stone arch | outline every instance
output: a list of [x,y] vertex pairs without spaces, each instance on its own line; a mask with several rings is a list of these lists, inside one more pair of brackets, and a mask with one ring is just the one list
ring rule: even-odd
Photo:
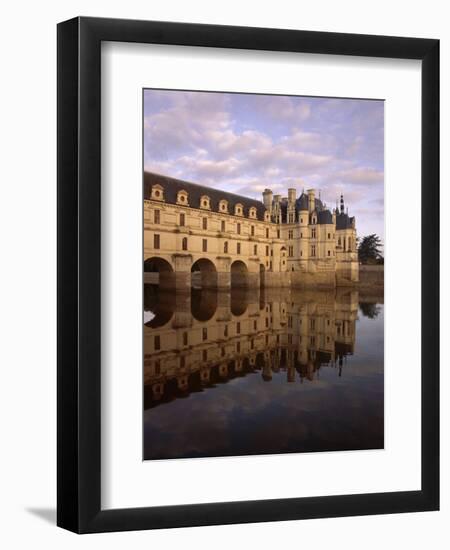
[[248,269],[246,264],[241,260],[235,260],[231,265],[231,285],[237,287],[248,287]]
[[194,262],[191,268],[191,285],[193,289],[216,289],[218,285],[218,279],[216,266],[214,264],[211,260],[205,258],[201,258]]
[[149,284],[158,285],[161,290],[173,288],[175,285],[175,274],[172,265],[166,260],[160,257],[150,257],[144,261],[144,284]]

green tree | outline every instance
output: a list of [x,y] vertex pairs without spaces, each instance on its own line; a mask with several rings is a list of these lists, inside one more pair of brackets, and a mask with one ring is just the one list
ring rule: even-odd
[[381,240],[378,235],[374,234],[370,234],[361,238],[358,245],[358,255],[359,261],[363,264],[376,264],[385,263],[381,252],[382,245]]

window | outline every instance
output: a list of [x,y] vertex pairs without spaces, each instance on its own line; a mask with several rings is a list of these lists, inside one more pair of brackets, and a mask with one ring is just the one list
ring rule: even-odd
[[188,334],[189,333],[185,332],[183,334],[183,345],[186,346],[188,345]]
[[257,245],[254,245],[254,255],[257,255]]
[[255,227],[253,224],[251,227],[251,236],[254,236],[255,234]]
[[241,224],[239,223],[237,223],[237,233],[240,234],[241,234]]
[[328,250],[328,256],[331,256],[331,252],[332,251]]
[[331,235],[332,234],[328,233],[328,239],[331,239]]
[[155,210],[154,213],[154,223],[156,224],[160,224],[160,210]]
[[156,335],[154,338],[154,349],[156,350],[160,350],[161,344],[160,339],[160,335]]
[[202,331],[202,338],[203,340],[207,340],[208,334],[207,332],[207,328],[203,328]]
[[288,251],[289,257],[293,257],[294,253],[294,248],[292,245],[288,247]]
[[228,243],[226,240],[224,243],[224,253],[228,253]]
[[237,334],[240,334],[241,330],[241,326],[240,322],[237,322],[236,326],[236,330]]
[[303,224],[303,218],[300,218],[300,223]]
[[316,237],[316,230],[317,229],[313,228],[311,230],[311,238],[315,239]]
[[203,239],[202,242],[202,251],[205,252],[207,251],[207,239]]
[[257,328],[257,322],[258,321],[254,320],[254,329],[256,332]]
[[203,350],[202,357],[203,362],[206,362],[208,357],[206,356],[208,356],[208,352],[207,350]]
[[206,217],[205,217],[203,218],[202,219],[202,226],[203,230],[206,230],[207,228],[208,223],[207,225],[207,223],[208,221]]
[[289,230],[288,233],[288,239],[293,239],[293,230]]
[[280,229],[277,229],[277,237],[279,240],[280,236]]
[[241,243],[237,243],[237,254],[240,254],[241,252]]
[[303,238],[303,233],[301,232],[300,234],[300,238]]
[[226,200],[221,200],[219,204],[219,208],[221,212],[227,212],[228,210],[228,204]]
[[224,328],[224,337],[228,337],[228,325],[225,325]]
[[316,253],[316,248],[314,244],[311,248],[311,256],[314,257],[315,257]]
[[266,228],[266,237],[268,240],[269,236],[269,228]]
[[237,342],[236,347],[236,352],[239,353],[240,353],[241,348],[240,346],[240,342]]
[[184,237],[182,240],[182,249],[183,251],[187,251],[188,249],[188,241],[187,237]]
[[185,215],[184,213],[180,213],[179,225],[181,226],[185,226]]
[[221,222],[221,231],[224,232],[226,231],[226,223],[223,219]]
[[158,234],[154,234],[154,248],[156,249],[160,249],[160,235]]

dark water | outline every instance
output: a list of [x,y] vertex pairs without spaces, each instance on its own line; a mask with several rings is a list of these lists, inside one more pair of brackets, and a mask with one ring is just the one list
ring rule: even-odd
[[197,291],[189,295],[162,294],[155,287],[145,285],[144,340],[144,459],[150,459],[369,449],[383,448],[384,442],[384,381],[383,370],[384,326],[382,298],[360,296],[357,291],[318,292],[282,291],[251,292],[239,290],[228,293]]

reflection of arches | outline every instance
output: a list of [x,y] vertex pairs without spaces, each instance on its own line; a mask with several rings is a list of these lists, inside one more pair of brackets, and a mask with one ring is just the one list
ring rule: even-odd
[[159,257],[152,257],[145,260],[144,265],[144,283],[158,285],[162,289],[173,287],[175,281],[174,270],[169,262]]
[[248,270],[246,264],[240,260],[235,260],[231,265],[231,285],[234,286],[246,287],[248,284]]
[[217,292],[212,289],[207,290],[195,289],[193,288],[191,292],[191,312],[194,319],[201,322],[209,321],[214,315],[217,309]]
[[191,271],[192,274],[191,281],[192,288],[217,288],[217,271],[215,266],[209,259],[201,258],[195,262],[192,266]]
[[246,289],[241,287],[232,287],[230,295],[230,309],[233,316],[238,317],[244,314],[247,309],[248,303],[248,298]]
[[144,284],[144,322],[147,327],[155,328],[160,327],[168,323],[171,319],[175,310],[175,294],[172,292],[168,292],[160,291],[155,285],[149,284]]

